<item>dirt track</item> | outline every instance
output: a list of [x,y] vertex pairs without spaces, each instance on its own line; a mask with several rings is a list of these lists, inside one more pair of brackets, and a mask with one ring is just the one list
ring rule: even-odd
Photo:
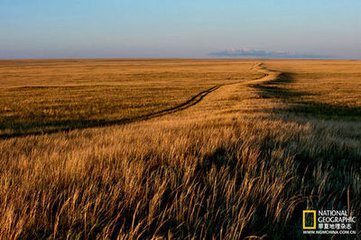
[[33,136],[47,134],[52,134],[60,132],[69,132],[73,130],[80,129],[85,129],[103,127],[117,125],[123,125],[147,120],[171,114],[187,109],[197,104],[209,94],[215,91],[223,86],[227,86],[242,83],[251,87],[255,84],[259,84],[276,79],[282,73],[275,71],[269,70],[265,67],[263,63],[258,63],[251,68],[265,75],[261,77],[256,79],[247,81],[227,83],[228,84],[220,84],[212,87],[199,93],[188,100],[174,107],[169,108],[159,111],[141,116],[127,119],[122,119],[107,121],[106,120],[94,121],[89,122],[82,126],[62,128],[51,130],[40,131],[28,133],[24,133],[4,134],[0,135],[0,139],[8,139],[18,137]]

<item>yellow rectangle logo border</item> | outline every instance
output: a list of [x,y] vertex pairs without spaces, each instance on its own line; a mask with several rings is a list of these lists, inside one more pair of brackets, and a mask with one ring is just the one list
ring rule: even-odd
[[[308,230],[315,230],[317,228],[316,223],[316,210],[303,210],[303,229]],[[306,214],[313,214],[314,216],[314,221],[312,226],[306,226]]]

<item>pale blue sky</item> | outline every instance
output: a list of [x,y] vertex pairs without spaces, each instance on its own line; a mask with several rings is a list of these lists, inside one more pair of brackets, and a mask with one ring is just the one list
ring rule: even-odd
[[0,0],[0,58],[68,58],[91,57],[210,57],[209,53],[221,52],[227,49],[247,48],[268,51],[282,51],[294,54],[330,56],[340,58],[361,58],[361,0],[288,0],[221,0],[63,0]]

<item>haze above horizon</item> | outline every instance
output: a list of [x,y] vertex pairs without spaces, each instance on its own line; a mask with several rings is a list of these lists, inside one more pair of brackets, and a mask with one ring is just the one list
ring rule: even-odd
[[334,0],[296,1],[276,0],[266,2],[246,0],[242,1],[230,0],[221,1],[211,0],[189,0],[177,1],[143,0],[134,1],[128,0],[119,1],[115,0],[102,1],[92,0],[56,0],[52,1],[38,0],[23,1],[19,0],[0,0],[0,59],[35,58],[192,58],[219,57],[311,58],[361,59],[361,1],[355,0],[342,1]]

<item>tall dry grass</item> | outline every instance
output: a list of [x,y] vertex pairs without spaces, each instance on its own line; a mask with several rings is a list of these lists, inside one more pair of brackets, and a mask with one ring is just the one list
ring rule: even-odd
[[[332,119],[327,120],[321,116],[312,117],[300,115],[289,109],[296,103],[270,93],[269,84],[288,89],[295,83],[269,83],[274,79],[267,77],[260,81],[247,81],[221,87],[192,108],[153,120],[123,126],[73,131],[68,133],[7,139],[0,142],[0,236],[4,239],[219,239],[241,239],[245,238],[272,239],[309,239],[301,231],[302,210],[307,208],[322,209],[347,209],[360,219],[361,201],[361,123],[353,120]],[[279,62],[278,68],[286,67]]]

